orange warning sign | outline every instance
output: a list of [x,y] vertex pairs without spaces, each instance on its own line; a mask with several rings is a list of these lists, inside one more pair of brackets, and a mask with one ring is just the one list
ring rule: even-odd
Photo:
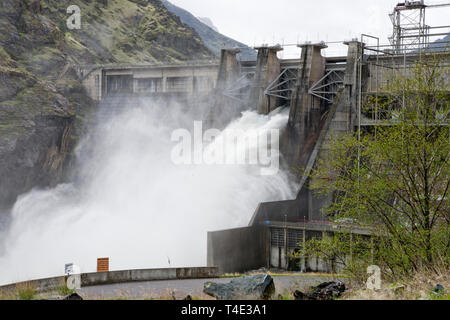
[[97,272],[109,272],[109,258],[98,258],[97,261]]

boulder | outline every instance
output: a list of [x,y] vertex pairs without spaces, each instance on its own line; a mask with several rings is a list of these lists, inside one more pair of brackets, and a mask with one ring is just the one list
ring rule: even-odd
[[219,300],[243,300],[262,299],[267,301],[275,291],[275,288],[273,280],[271,276],[266,274],[260,274],[252,276],[245,276],[233,279],[228,283],[223,283],[205,282],[203,292]]
[[326,282],[312,288],[312,293],[304,293],[298,290],[294,292],[294,296],[296,300],[332,300],[341,296],[341,295],[346,289],[345,284],[339,281],[337,282],[334,281],[330,282]]

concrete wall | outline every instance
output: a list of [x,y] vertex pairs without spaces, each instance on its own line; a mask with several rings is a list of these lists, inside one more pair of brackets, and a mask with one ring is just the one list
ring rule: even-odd
[[298,72],[298,78],[295,90],[292,94],[291,107],[289,121],[290,127],[305,126],[305,119],[311,111],[320,109],[320,99],[309,94],[309,89],[324,76],[326,60],[321,54],[321,50],[327,47],[327,46],[320,44],[302,45],[301,61]]
[[82,83],[86,90],[89,97],[94,100],[99,102],[102,98],[102,94],[103,90],[102,85],[102,69],[98,69],[93,71],[90,74],[82,80]]
[[274,202],[260,203],[250,221],[248,226],[254,226],[263,224],[267,221],[283,221],[296,222],[297,220],[308,219],[307,210],[307,202],[297,200],[278,201]]
[[[92,99],[97,101],[102,100],[107,92],[111,91],[108,85],[108,79],[112,80],[112,77],[123,76],[131,76],[132,88],[131,92],[137,94],[148,93],[146,94],[159,93],[164,93],[183,92],[192,94],[201,93],[209,93],[215,88],[219,70],[219,64],[196,64],[157,66],[127,66],[121,67],[105,66],[101,66],[92,70],[82,78],[82,82],[88,93]],[[138,84],[145,79],[149,80],[153,80],[158,83],[157,89],[151,88],[146,89]]]
[[268,228],[261,226],[254,226],[250,227],[211,232],[208,233],[207,256],[207,266],[217,266],[220,273],[241,272],[258,269],[268,265]]
[[[214,265],[218,267],[221,273],[240,273],[259,269],[263,267],[280,269],[299,270],[306,272],[334,272],[339,271],[341,267],[332,261],[326,261],[317,257],[312,257],[305,259],[292,259],[291,255],[307,241],[313,238],[320,238],[326,233],[330,234],[336,231],[332,223],[306,222],[295,223],[275,221],[269,221],[263,225],[212,232],[208,232],[208,265]],[[353,231],[358,234],[368,235],[370,230],[359,228]]]
[[[81,283],[82,287],[87,286],[105,285],[109,284],[118,283],[144,281],[167,280],[190,279],[211,278],[215,278],[219,276],[219,272],[217,267],[198,267],[196,268],[175,268],[153,269],[142,269],[92,273],[85,273],[81,274]],[[42,292],[51,291],[65,285],[66,277],[64,276],[28,281],[4,286],[0,286],[0,291],[14,291],[19,287],[26,284],[34,288],[38,292]]]
[[229,86],[235,82],[239,78],[241,71],[241,67],[240,62],[237,57],[237,55],[241,51],[237,49],[221,49],[221,58],[217,80],[217,88],[220,90],[225,90]]
[[261,114],[267,114],[274,110],[278,106],[278,99],[275,97],[268,97],[265,93],[266,88],[277,78],[280,73],[281,68],[280,65],[280,61],[277,56],[277,51],[284,50],[280,47],[276,46],[274,47],[262,47],[256,48],[258,52],[255,75],[251,87],[249,102],[248,101],[250,108],[255,109]]
[[242,71],[242,66],[236,55],[241,51],[236,49],[223,49],[221,52],[221,57],[216,87],[211,96],[211,104],[207,118],[207,122],[206,127],[211,128],[223,128],[234,118],[238,117],[241,111],[246,107],[244,99],[240,99],[240,95],[239,81]]
[[411,76],[413,71],[414,64],[422,59],[424,60],[437,58],[442,60],[444,64],[450,59],[450,51],[438,53],[429,55],[422,53],[422,55],[378,55],[380,56],[373,55],[369,56],[365,62],[368,67],[368,78],[365,92],[366,91],[372,93],[376,92],[376,89],[383,91],[388,83],[394,78],[398,76]]
[[282,152],[289,166],[300,169],[305,167],[314,148],[324,123],[324,119],[323,115],[326,110],[321,110],[321,104],[320,99],[308,93],[311,86],[321,79],[324,76],[326,59],[320,53],[326,46],[320,44],[302,45],[301,60],[299,66],[296,85],[292,93],[288,126],[285,134],[282,138],[282,142],[280,146]]

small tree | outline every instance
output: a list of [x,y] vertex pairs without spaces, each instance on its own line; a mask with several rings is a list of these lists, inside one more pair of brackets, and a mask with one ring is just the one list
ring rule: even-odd
[[324,257],[338,254],[347,256],[347,270],[353,274],[361,274],[369,264],[378,264],[386,275],[396,278],[406,276],[421,269],[437,270],[437,268],[449,268],[450,231],[449,224],[450,210],[448,198],[450,145],[449,134],[449,68],[434,57],[428,57],[414,65],[410,76],[397,78],[389,84],[385,91],[390,93],[378,101],[378,108],[386,110],[388,118],[373,128],[362,133],[359,139],[357,134],[340,136],[331,142],[329,155],[325,161],[320,159],[311,177],[311,188],[320,193],[335,195],[335,200],[326,212],[336,220],[349,219],[369,228],[372,234],[370,245],[364,244],[365,250],[370,250],[372,254],[360,254],[349,257],[349,245],[345,245],[345,238],[340,234],[335,234],[339,247],[333,246],[331,239],[315,240],[307,245],[300,255],[315,254]]

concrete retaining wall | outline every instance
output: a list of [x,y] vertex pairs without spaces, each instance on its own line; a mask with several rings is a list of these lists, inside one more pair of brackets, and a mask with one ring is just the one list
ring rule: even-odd
[[258,269],[268,265],[269,254],[268,241],[268,228],[261,226],[253,226],[249,227],[233,229],[229,230],[210,232],[208,234],[207,254],[208,266],[218,266],[221,273],[242,272]]
[[[219,271],[217,267],[198,267],[196,268],[175,268],[153,269],[127,270],[96,273],[85,273],[81,274],[81,283],[82,287],[100,285],[104,285],[118,283],[145,281],[168,280],[191,279],[215,278],[219,276]],[[38,292],[42,292],[51,291],[57,289],[65,284],[66,276],[59,276],[61,277],[56,277],[29,281],[2,286],[0,286],[0,291],[14,291],[23,286],[29,286],[33,288]]]

